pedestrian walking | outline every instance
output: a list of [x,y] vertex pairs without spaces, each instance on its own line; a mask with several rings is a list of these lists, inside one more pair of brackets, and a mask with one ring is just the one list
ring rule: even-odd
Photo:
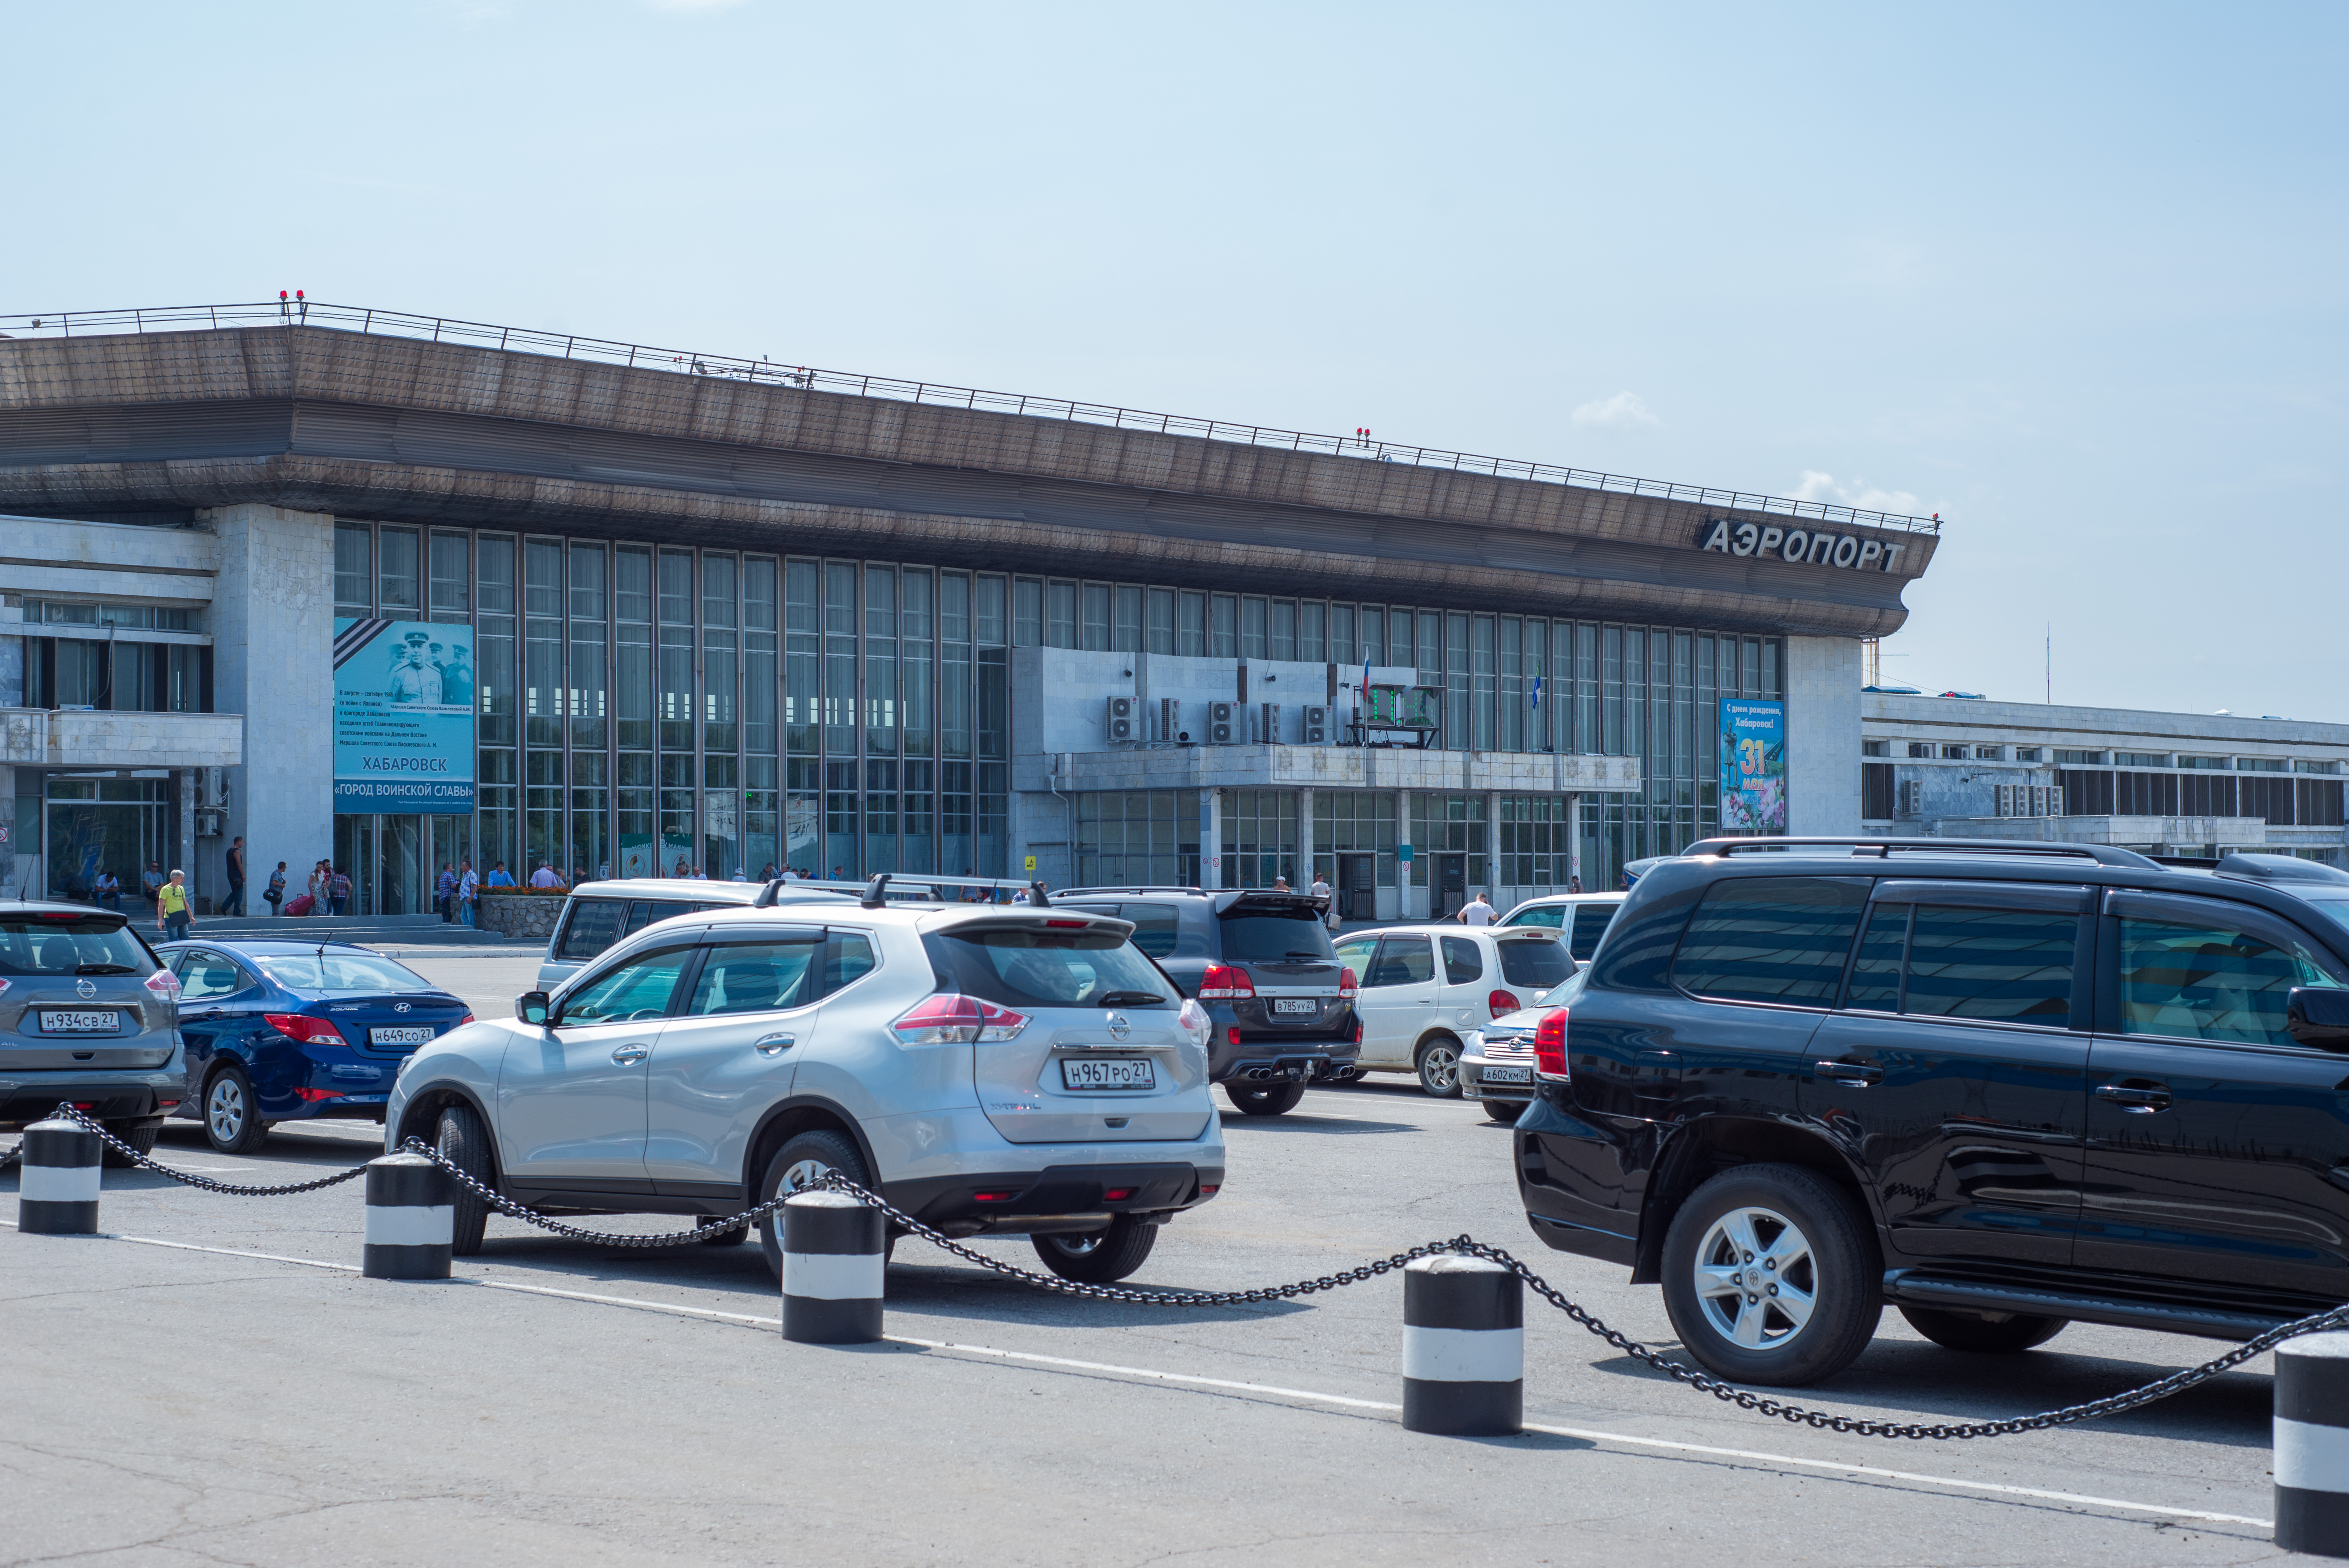
[[461,923],[469,928],[475,926],[478,899],[479,880],[471,865],[470,860],[460,860],[457,895]]
[[457,916],[454,905],[458,883],[457,876],[448,864],[443,863],[437,876],[435,885],[435,905],[443,923],[454,923]]
[[306,892],[310,899],[309,913],[315,915],[330,912],[332,878],[328,861],[322,859],[315,863],[306,883]]
[[348,875],[346,868],[336,866],[330,869],[329,885],[332,913],[338,918],[347,914],[354,890],[352,880]]
[[1474,927],[1490,926],[1498,919],[1498,912],[1493,907],[1485,892],[1481,889],[1475,899],[1461,909],[1455,918],[1464,924]]
[[288,880],[286,870],[287,862],[280,861],[271,874],[264,894],[264,901],[272,906],[273,917],[282,914]]
[[175,868],[159,889],[157,897],[158,926],[169,942],[187,937],[191,919],[183,871]]
[[1570,877],[1568,892],[1571,894],[1579,895],[1583,891],[1580,877],[1577,874]]
[[245,914],[244,891],[246,879],[244,841],[241,835],[233,839],[226,856],[228,892],[222,913],[243,918]]
[[1325,924],[1333,933],[1339,929],[1340,922],[1333,891],[1325,878],[1318,872],[1309,891],[1313,897],[1324,901]]

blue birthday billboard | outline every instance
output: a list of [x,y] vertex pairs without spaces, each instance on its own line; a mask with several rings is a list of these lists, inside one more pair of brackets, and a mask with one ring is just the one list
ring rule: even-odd
[[1784,702],[1723,698],[1720,701],[1721,765],[1720,830],[1724,834],[1784,835],[1787,830],[1785,721]]
[[409,621],[336,618],[335,646],[335,810],[350,813],[470,814],[475,804],[474,683],[471,628]]

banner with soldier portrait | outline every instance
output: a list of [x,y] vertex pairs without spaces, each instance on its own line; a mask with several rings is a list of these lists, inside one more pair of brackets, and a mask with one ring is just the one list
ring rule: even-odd
[[473,675],[470,627],[418,622],[336,618],[335,648],[335,810],[339,813],[468,814],[473,810],[475,791]]

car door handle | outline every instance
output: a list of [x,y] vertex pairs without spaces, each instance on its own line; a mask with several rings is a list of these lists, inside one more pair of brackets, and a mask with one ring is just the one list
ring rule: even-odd
[[616,1066],[632,1066],[642,1061],[648,1056],[648,1047],[642,1045],[628,1045],[614,1049],[611,1059]]
[[795,1037],[790,1034],[773,1034],[761,1038],[755,1043],[757,1050],[761,1054],[771,1057],[779,1054],[795,1045]]
[[2169,1109],[2173,1098],[2167,1086],[2155,1083],[2137,1082],[2099,1085],[2095,1091],[2097,1096],[2117,1105],[2126,1114],[2150,1114]]
[[213,1009],[208,1011],[189,1015],[186,1021],[203,1021],[215,1020],[224,1016],[223,1010]]
[[1814,1063],[1815,1071],[1820,1076],[1848,1086],[1864,1087],[1880,1082],[1885,1075],[1881,1066],[1871,1063],[1821,1059]]

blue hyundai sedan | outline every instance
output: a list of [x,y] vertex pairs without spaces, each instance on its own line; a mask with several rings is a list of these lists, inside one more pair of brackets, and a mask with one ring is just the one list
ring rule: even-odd
[[381,1119],[400,1063],[419,1046],[473,1019],[464,1002],[387,956],[348,944],[242,940],[171,943],[157,949],[180,979],[179,1025],[186,1053],[189,1089],[178,1115],[199,1119],[213,1148],[234,1155],[256,1149],[275,1121],[297,1119]]

